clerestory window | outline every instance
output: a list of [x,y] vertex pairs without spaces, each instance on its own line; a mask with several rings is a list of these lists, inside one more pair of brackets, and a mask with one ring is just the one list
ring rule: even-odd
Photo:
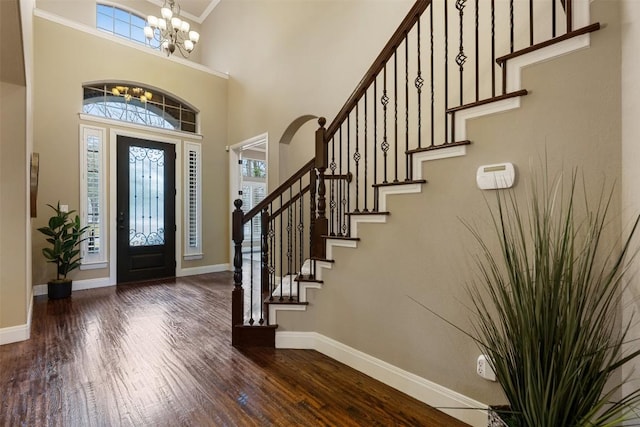
[[160,42],[153,38],[150,40],[145,37],[144,30],[146,23],[146,18],[135,13],[113,6],[102,4],[97,4],[96,11],[96,27],[100,30],[119,36],[150,47],[159,50]]
[[127,84],[116,82],[83,85],[83,113],[115,120],[144,125],[158,128],[197,133],[197,113],[195,109],[171,96],[154,89],[146,88],[136,84]]

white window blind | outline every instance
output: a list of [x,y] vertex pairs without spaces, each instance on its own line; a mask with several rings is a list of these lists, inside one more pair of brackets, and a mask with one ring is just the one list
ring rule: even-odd
[[81,225],[89,227],[85,235],[86,239],[81,246],[81,269],[100,268],[105,268],[107,260],[106,205],[105,183],[106,161],[104,150],[106,130],[103,128],[80,125],[80,160],[81,184],[80,193],[81,197],[80,206]]
[[186,260],[193,259],[198,259],[202,257],[202,224],[201,201],[201,148],[200,144],[190,142],[186,142],[184,146],[185,176],[185,196],[184,201],[185,223],[184,255]]

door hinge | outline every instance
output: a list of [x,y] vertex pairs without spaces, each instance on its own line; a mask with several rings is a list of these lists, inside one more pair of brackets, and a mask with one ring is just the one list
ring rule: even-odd
[[174,224],[174,231],[178,232],[177,231],[177,226],[178,225]]

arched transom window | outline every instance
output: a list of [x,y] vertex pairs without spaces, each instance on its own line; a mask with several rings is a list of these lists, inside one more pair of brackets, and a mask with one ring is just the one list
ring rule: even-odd
[[135,84],[114,82],[108,83],[87,84],[83,86],[83,113],[115,120],[160,128],[197,133],[197,111],[192,107],[165,93]]

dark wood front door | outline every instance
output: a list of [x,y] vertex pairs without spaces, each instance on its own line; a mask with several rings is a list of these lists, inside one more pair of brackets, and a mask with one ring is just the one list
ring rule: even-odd
[[175,145],[122,136],[118,136],[117,143],[117,282],[121,283],[171,277],[175,277]]

